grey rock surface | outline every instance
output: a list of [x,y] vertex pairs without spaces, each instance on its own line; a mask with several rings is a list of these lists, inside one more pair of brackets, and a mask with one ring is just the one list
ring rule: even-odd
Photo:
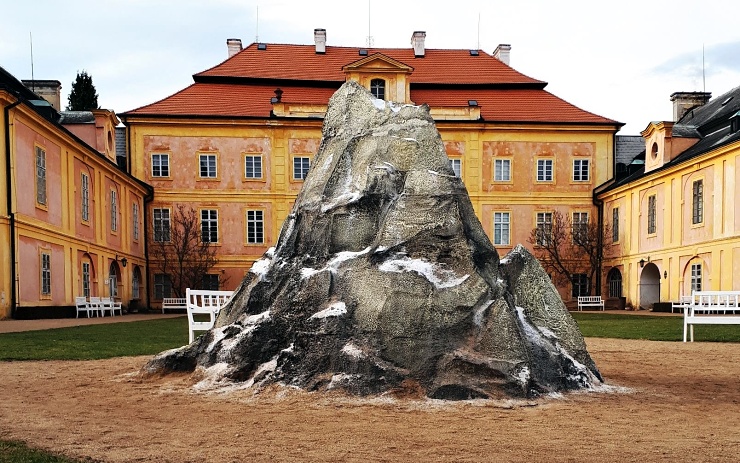
[[464,185],[450,169],[441,139],[426,106],[400,105],[377,100],[358,84],[348,81],[332,97],[325,120],[321,145],[291,214],[284,222],[277,245],[253,266],[228,305],[220,313],[215,327],[190,345],[158,355],[144,368],[149,372],[200,371],[215,384],[234,384],[257,388],[274,382],[311,390],[341,389],[353,394],[365,395],[413,389],[432,397],[446,399],[525,397],[543,393],[591,387],[602,380],[587,351],[581,334],[537,260],[519,246],[501,261],[477,218]]

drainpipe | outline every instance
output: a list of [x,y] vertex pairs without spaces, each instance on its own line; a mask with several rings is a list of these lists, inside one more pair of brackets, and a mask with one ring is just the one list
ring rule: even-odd
[[17,277],[16,260],[15,219],[12,207],[13,204],[12,197],[13,190],[12,185],[11,162],[11,148],[9,114],[11,109],[22,103],[20,99],[4,108],[4,127],[5,141],[6,163],[7,210],[9,218],[10,250],[10,268],[11,290],[10,300],[11,318],[15,318],[17,302],[17,286],[16,281]]

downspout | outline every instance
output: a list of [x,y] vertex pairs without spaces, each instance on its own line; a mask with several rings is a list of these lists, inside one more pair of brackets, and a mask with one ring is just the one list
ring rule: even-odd
[[597,228],[598,232],[597,239],[597,268],[595,282],[596,286],[595,291],[595,296],[601,296],[602,283],[603,247],[604,245],[603,240],[604,220],[603,201],[598,200],[594,190],[593,201],[594,204],[597,208]]
[[11,293],[10,298],[11,318],[15,318],[17,307],[17,286],[16,281],[17,277],[16,258],[15,219],[14,213],[12,209],[13,202],[12,197],[13,190],[12,185],[11,162],[11,148],[10,131],[9,114],[12,109],[22,103],[20,99],[4,108],[4,127],[5,141],[6,163],[7,210],[9,219],[10,260]]

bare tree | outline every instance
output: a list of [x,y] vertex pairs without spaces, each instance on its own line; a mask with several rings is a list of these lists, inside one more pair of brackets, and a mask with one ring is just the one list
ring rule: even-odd
[[[558,211],[553,211],[549,222],[546,220],[531,231],[528,242],[534,246],[534,254],[538,259],[547,273],[551,275],[554,283],[559,286],[586,284],[586,293],[591,295],[594,277],[599,270],[602,258],[601,251],[606,236],[610,234],[609,227],[606,223],[601,229],[595,221],[590,219],[574,222],[571,217]],[[586,282],[580,281],[581,275],[586,275]]]
[[[174,212],[173,217],[164,219],[155,217],[155,225],[150,237],[149,253],[152,264],[160,272],[169,276],[172,289],[175,297],[185,297],[185,288],[198,288],[202,286],[205,275],[217,264],[216,247],[205,237],[209,236],[209,232],[203,230],[196,211],[183,205],[178,205]],[[225,279],[219,282],[224,283]]]

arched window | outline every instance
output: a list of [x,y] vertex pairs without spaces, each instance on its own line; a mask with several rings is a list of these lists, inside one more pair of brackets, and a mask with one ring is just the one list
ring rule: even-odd
[[112,262],[109,269],[109,279],[108,277],[109,295],[111,297],[118,297],[118,283],[119,279],[118,274],[118,268],[115,262]]
[[372,79],[370,83],[370,90],[373,95],[376,99],[385,100],[385,81],[382,79]]
[[616,268],[612,268],[609,272],[607,276],[608,285],[609,289],[609,297],[622,297],[622,276],[620,271]]

